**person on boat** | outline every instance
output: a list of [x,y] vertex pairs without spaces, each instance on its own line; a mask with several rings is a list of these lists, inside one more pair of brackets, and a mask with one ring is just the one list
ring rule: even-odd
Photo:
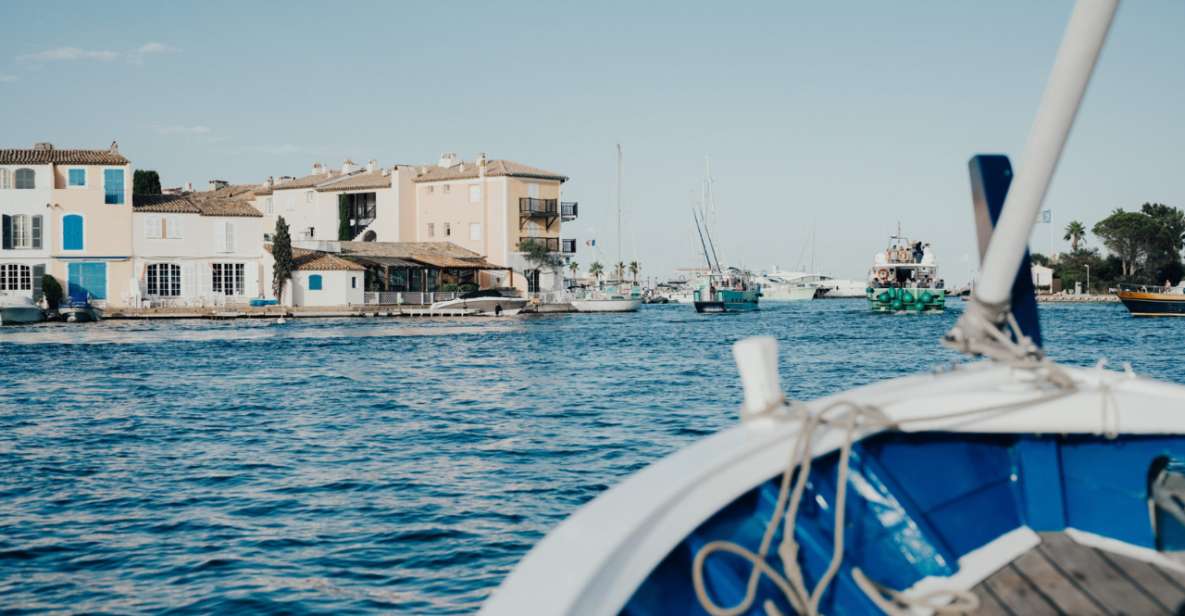
[[922,248],[922,242],[918,241],[913,244],[912,254],[914,263],[921,263],[924,252]]

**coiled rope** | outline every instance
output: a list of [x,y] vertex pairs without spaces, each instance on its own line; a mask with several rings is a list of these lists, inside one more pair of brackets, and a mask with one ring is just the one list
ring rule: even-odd
[[[1011,328],[1015,338],[994,327],[990,352],[980,354],[995,357],[1015,368],[1030,371],[1054,387],[1053,391],[1032,399],[967,410],[893,421],[879,407],[843,400],[835,401],[816,413],[811,413],[804,403],[791,402],[789,419],[802,422],[789,461],[781,476],[778,498],[756,553],[732,541],[716,540],[705,544],[695,556],[692,569],[693,586],[700,606],[712,616],[738,616],[750,609],[757,596],[757,586],[762,575],[771,580],[796,612],[805,616],[818,616],[820,603],[826,590],[840,570],[844,554],[846,496],[851,450],[858,431],[862,435],[881,430],[896,430],[909,423],[940,421],[995,413],[1002,414],[1072,395],[1077,390],[1069,374],[1043,357],[1039,348],[1021,333],[1015,319],[1009,318],[1006,324]],[[810,472],[815,435],[822,426],[838,426],[846,431],[839,453],[832,554],[828,567],[812,589],[807,588],[798,559],[799,546],[795,540],[795,530],[799,507]],[[852,579],[874,604],[890,616],[906,616],[914,608],[923,608],[937,614],[966,613],[978,609],[979,597],[966,590],[936,591],[912,598],[875,582],[858,568],[851,570]],[[706,559],[716,552],[730,553],[745,559],[753,566],[743,599],[733,607],[722,607],[714,602],[707,590],[704,574]],[[782,541],[776,550],[783,568],[781,573],[766,561],[779,523],[783,525]],[[761,604],[767,616],[782,616],[772,599]],[[781,407],[772,406],[761,414],[772,414]]]

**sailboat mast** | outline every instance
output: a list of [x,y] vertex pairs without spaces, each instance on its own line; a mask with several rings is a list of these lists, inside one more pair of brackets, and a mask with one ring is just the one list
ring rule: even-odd
[[699,236],[704,255],[708,265],[709,272],[713,271],[713,267],[710,255],[704,238],[704,234],[695,208],[693,206],[692,210],[693,216]]
[[616,197],[617,201],[617,263],[622,263],[622,252],[621,248],[622,240],[622,186],[623,164],[623,157],[622,146],[618,142],[617,147],[617,193]]

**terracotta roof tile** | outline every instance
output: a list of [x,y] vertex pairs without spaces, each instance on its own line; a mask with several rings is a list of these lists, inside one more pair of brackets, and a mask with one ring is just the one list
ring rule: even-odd
[[353,190],[390,188],[391,184],[391,177],[380,170],[358,173],[329,180],[316,186],[316,192],[333,192]]
[[[293,271],[365,271],[365,267],[359,264],[330,253],[292,247]],[[266,244],[263,248],[271,254],[272,244]]]
[[342,172],[335,170],[330,170],[328,173],[312,174],[284,182],[275,184],[271,190],[301,189],[311,188],[321,183],[340,176]]
[[116,150],[48,149],[0,149],[0,164],[74,164],[97,165],[126,165],[130,162]]
[[[509,160],[497,159],[487,161],[486,168],[486,177],[504,176],[532,178],[566,182],[569,178],[563,175]],[[436,166],[429,167],[425,173],[414,178],[413,182],[425,182],[475,178],[479,177],[479,171],[475,162],[465,161],[455,166],[447,168]]]
[[262,213],[253,207],[249,202],[255,187],[247,185],[232,185],[218,190],[170,195],[133,195],[134,212],[155,213],[191,213],[206,216],[233,217],[263,217]]

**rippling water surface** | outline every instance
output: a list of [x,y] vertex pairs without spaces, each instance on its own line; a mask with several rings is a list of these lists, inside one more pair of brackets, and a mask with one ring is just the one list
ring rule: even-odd
[[[648,306],[634,315],[564,315],[530,318],[435,320],[292,320],[282,327],[266,322],[109,322],[0,328],[0,610],[225,612],[229,611],[458,613],[473,611],[532,544],[570,512],[628,474],[688,443],[734,422],[741,392],[728,345],[745,335],[768,334],[780,339],[783,383],[791,396],[807,399],[856,385],[927,369],[955,359],[936,344],[962,307],[957,300],[945,315],[895,317],[868,314],[862,301],[832,300],[775,306],[748,315],[696,316],[689,306]],[[1131,319],[1119,304],[1044,306],[1041,311],[1050,353],[1062,362],[1089,366],[1102,356],[1160,378],[1185,382],[1185,366],[1162,350],[1185,322]]]

